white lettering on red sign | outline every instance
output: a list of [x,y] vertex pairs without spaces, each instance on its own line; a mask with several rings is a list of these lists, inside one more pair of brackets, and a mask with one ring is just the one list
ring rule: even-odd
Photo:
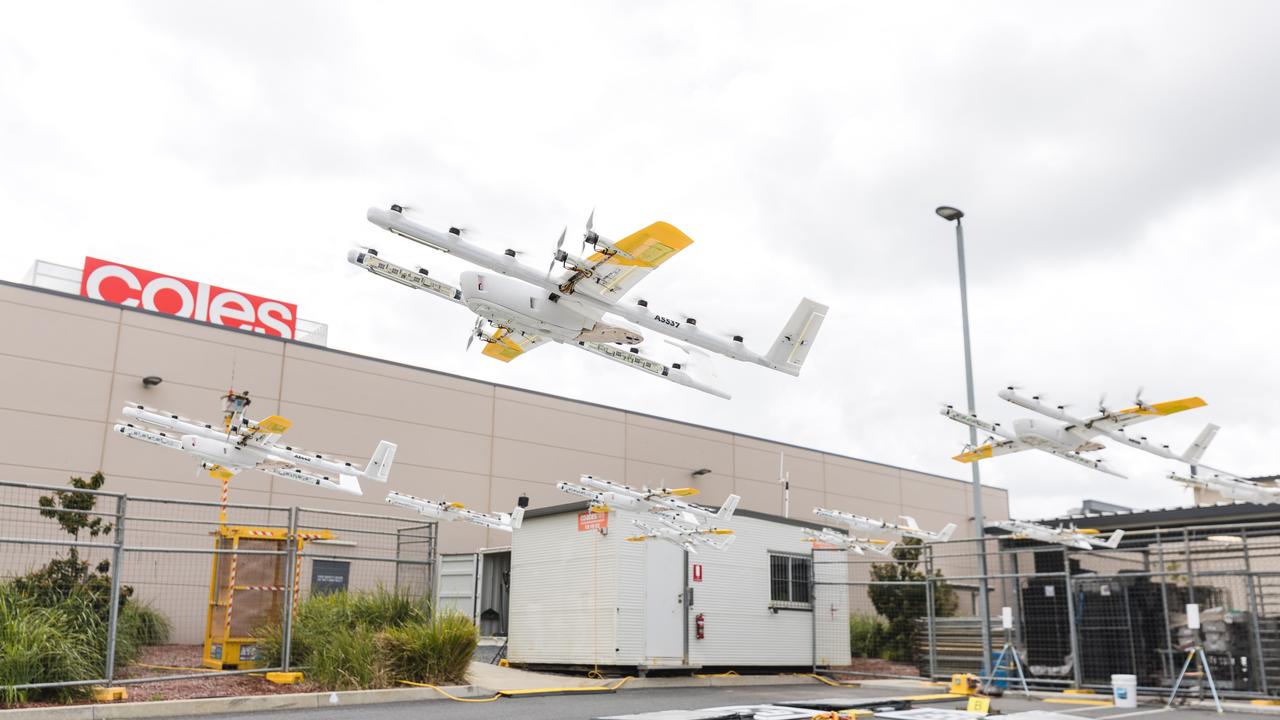
[[80,289],[81,296],[240,329],[292,339],[296,332],[296,305],[252,295],[125,265],[86,256]]
[[692,580],[695,582],[702,582],[703,576],[703,565],[696,563],[692,565]]

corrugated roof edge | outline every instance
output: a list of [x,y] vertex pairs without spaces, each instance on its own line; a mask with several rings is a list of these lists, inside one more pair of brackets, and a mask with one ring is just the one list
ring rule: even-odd
[[1074,522],[1079,526],[1082,522],[1093,528],[1101,530],[1124,529],[1128,530],[1181,527],[1202,524],[1213,524],[1217,521],[1240,522],[1263,520],[1275,520],[1277,516],[1274,507],[1248,503],[1224,503],[1212,505],[1176,507],[1082,515],[1068,515],[1033,521],[1043,524],[1067,523]]
[[[159,314],[139,308],[135,308],[1,279],[0,285],[109,307],[125,311],[157,315],[173,321],[189,323],[216,330],[247,335],[284,344],[295,344],[309,349],[337,354],[435,374],[443,376],[590,406],[622,412],[629,414],[727,434],[835,457],[913,473],[918,475],[971,485],[970,481],[833,452],[739,432],[593,402],[441,371],[419,366],[334,348],[314,345],[295,340],[277,337],[177,316]],[[1006,493],[1007,489],[984,484],[985,489]]]

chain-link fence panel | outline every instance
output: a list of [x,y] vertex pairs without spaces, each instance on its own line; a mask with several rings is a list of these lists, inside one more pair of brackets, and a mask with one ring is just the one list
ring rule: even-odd
[[[1110,688],[1113,675],[1136,675],[1140,689],[1169,693],[1191,649],[1199,647],[1220,692],[1249,697],[1280,694],[1280,523],[1256,523],[1132,531],[1113,548],[1099,538],[1086,549],[1006,536],[931,544],[899,544],[888,557],[850,554],[844,561],[815,551],[815,564],[847,562],[849,579],[838,583],[815,572],[814,598],[848,597],[850,613],[850,660],[846,662],[815,651],[815,667],[832,674],[919,675],[942,679],[956,673],[983,673],[983,624],[988,627],[994,682],[1008,685],[1021,672],[1033,687]],[[992,617],[978,618],[979,595],[986,591]],[[1200,627],[1192,627],[1187,616],[1188,603],[1199,607]],[[830,640],[815,634],[815,646],[832,647]],[[987,573],[981,574],[980,550],[985,548]]]
[[[59,487],[0,482],[0,622],[14,631],[15,647],[2,649],[19,662],[6,662],[0,681],[0,703],[32,698],[31,691],[52,692],[84,685],[142,685],[184,679],[212,679],[289,668],[290,625],[298,604],[312,593],[385,588],[425,601],[432,596],[436,551],[436,524],[383,516],[279,507],[133,497],[97,491],[87,484]],[[34,644],[47,639],[51,646],[42,650]]]

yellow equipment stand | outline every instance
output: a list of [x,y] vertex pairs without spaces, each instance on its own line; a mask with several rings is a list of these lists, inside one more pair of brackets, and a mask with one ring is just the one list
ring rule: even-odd
[[[214,669],[252,669],[260,666],[255,630],[280,618],[283,611],[288,583],[293,583],[295,600],[298,596],[302,545],[308,540],[332,540],[335,536],[328,530],[309,530],[297,534],[299,556],[293,578],[287,578],[289,531],[285,528],[234,526],[222,525],[214,532],[215,548],[220,551],[213,558],[203,657],[203,666]],[[281,554],[237,554],[238,550],[271,551]]]

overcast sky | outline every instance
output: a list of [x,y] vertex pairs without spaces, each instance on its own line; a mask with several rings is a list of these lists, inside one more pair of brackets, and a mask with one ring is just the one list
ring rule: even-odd
[[[964,404],[964,382],[953,228],[932,213],[942,203],[965,209],[979,415],[1000,422],[1026,415],[994,394],[1012,381],[1087,415],[1105,391],[1110,407],[1124,405],[1142,385],[1148,402],[1200,394],[1210,406],[1144,426],[1148,434],[1181,450],[1209,420],[1223,427],[1205,462],[1239,474],[1280,473],[1280,380],[1276,374],[1280,204],[1280,5],[1272,2],[544,3],[49,2],[7,4],[0,17],[0,277],[17,281],[35,258],[79,266],[89,254],[297,303],[301,316],[327,323],[336,348],[962,478],[968,469],[950,459],[967,441],[966,429],[939,416],[940,403]],[[452,282],[464,265],[367,224],[368,205],[410,204],[426,224],[463,226],[488,247],[526,249],[529,264],[543,267],[564,224],[575,238],[593,206],[598,232],[619,238],[659,218],[674,223],[696,242],[637,289],[652,305],[765,349],[801,295],[828,303],[831,313],[799,379],[724,359],[715,364],[731,402],[655,380],[569,348],[549,346],[504,366],[463,348],[472,319],[467,311],[379,280],[345,263],[348,248],[373,245],[387,258]],[[1088,496],[1140,508],[1186,504],[1191,493],[1162,478],[1175,465],[1118,447],[1105,456],[1130,479],[1121,481],[1036,452],[984,462],[984,480],[1009,489],[1015,516],[1059,514]]]

